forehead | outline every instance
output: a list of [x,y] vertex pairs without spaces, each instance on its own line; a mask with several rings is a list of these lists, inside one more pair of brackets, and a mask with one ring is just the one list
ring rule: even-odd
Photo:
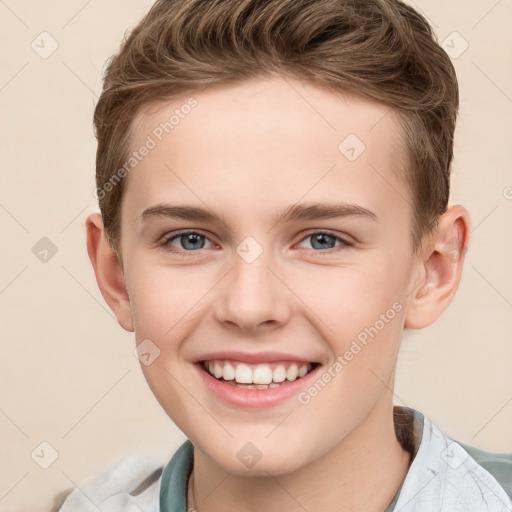
[[144,109],[133,122],[131,136],[131,149],[136,152],[150,141],[152,148],[129,175],[125,194],[130,195],[130,211],[141,211],[151,203],[165,202],[173,191],[180,195],[172,197],[197,202],[202,198],[212,197],[226,208],[239,202],[249,211],[249,204],[274,203],[284,206],[299,200],[336,200],[341,193],[363,204],[368,197],[385,194],[407,196],[398,170],[401,152],[400,131],[397,115],[388,106],[351,94],[335,93],[317,85],[287,78],[273,77],[249,80],[234,84],[218,84],[201,91],[184,95],[171,101],[155,103]]
[[[336,143],[349,130],[364,141],[385,135],[391,143],[398,142],[400,132],[397,114],[388,106],[376,101],[371,101],[353,93],[329,90],[319,85],[281,76],[272,76],[240,81],[231,84],[223,83],[212,85],[203,90],[184,94],[170,101],[160,101],[144,106],[132,123],[132,147],[144,143],[144,136],[152,134],[157,140],[171,133],[177,138],[180,132],[193,130],[198,138],[204,136],[212,142],[223,142],[228,135],[235,141],[234,127],[239,137],[248,136],[256,141],[269,142],[275,139],[275,130],[286,127],[286,133],[298,140],[305,137],[313,143],[318,142],[310,135],[313,130],[330,146]],[[277,144],[286,137],[284,132],[283,137],[275,142]],[[191,102],[196,106],[190,107]]]

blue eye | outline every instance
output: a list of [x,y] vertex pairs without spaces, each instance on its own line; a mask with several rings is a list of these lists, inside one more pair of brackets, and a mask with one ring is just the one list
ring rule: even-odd
[[314,249],[318,249],[319,251],[323,251],[336,248],[335,247],[336,240],[342,243],[338,247],[348,246],[352,246],[353,244],[341,238],[331,234],[324,232],[320,232],[316,232],[308,234],[302,241],[311,240],[311,244]]
[[168,246],[172,246],[171,242],[175,240],[179,240],[181,247],[178,249],[184,249],[189,252],[198,249],[203,249],[205,244],[205,240],[208,240],[205,236],[193,231],[189,231],[176,234],[166,239],[162,242],[162,246],[166,247]]

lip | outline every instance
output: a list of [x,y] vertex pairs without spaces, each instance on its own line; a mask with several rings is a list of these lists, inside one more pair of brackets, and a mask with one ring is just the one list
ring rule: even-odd
[[201,362],[196,362],[193,366],[199,374],[207,389],[210,393],[223,402],[233,406],[244,408],[259,409],[273,407],[297,395],[300,391],[309,386],[312,380],[315,379],[322,366],[319,364],[303,377],[287,383],[275,388],[264,389],[264,390],[240,388],[226,384],[212,376],[204,369]]
[[312,359],[305,359],[304,357],[296,356],[282,352],[260,352],[251,354],[251,353],[235,351],[219,351],[202,355],[196,358],[193,362],[196,363],[203,361],[218,360],[232,360],[254,364],[261,363],[267,363],[287,361],[291,361],[303,363],[317,363],[319,362]]

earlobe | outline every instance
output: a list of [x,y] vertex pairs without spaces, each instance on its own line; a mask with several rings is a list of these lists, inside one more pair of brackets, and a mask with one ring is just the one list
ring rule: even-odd
[[87,249],[89,258],[93,267],[98,285],[105,300],[116,316],[121,326],[126,330],[130,332],[134,332],[130,303],[130,299],[126,289],[122,266],[117,256],[108,242],[104,228],[102,218],[100,214],[96,213],[91,215],[86,219]]
[[446,309],[451,302],[460,283],[465,255],[469,242],[469,215],[466,209],[461,206],[457,205],[449,208],[439,219],[438,227],[433,235],[432,234],[421,255],[421,275],[419,280],[414,286],[405,319],[405,328],[420,329],[433,323]]

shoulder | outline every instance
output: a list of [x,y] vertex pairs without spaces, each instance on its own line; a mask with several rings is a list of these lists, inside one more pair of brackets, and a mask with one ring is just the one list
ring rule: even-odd
[[457,443],[474,459],[477,464],[483,468],[493,476],[499,484],[505,491],[510,498],[512,498],[512,453],[499,453],[486,451],[460,442]]
[[74,488],[63,491],[55,497],[52,512],[88,512],[100,509],[104,512],[122,510],[126,512],[139,512],[143,510],[149,512],[159,512],[159,493],[163,464],[152,455],[140,453],[133,453],[122,459],[118,460],[97,476],[88,479],[78,485]]
[[445,512],[499,512],[512,511],[512,503],[510,497],[510,489],[512,482],[512,454],[495,454],[464,445],[448,437],[434,424],[418,411],[414,411],[415,421],[420,427],[420,436],[416,443],[417,451],[413,459],[396,505],[396,510],[422,512],[440,511]]
[[[491,471],[472,456],[459,442],[446,437],[446,446],[441,453],[441,457],[444,468],[445,500],[456,505],[462,505],[465,510],[486,510],[484,506],[497,511],[512,510],[512,504],[507,490]],[[478,502],[480,507],[475,506]],[[509,480],[511,475],[509,472]]]

